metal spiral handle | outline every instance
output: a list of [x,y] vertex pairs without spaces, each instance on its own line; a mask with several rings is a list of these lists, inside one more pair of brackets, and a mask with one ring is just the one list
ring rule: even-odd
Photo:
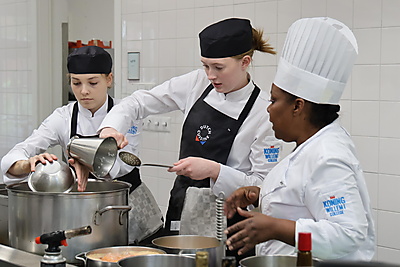
[[216,238],[220,241],[224,241],[225,238],[223,232],[226,227],[226,222],[223,209],[224,207],[224,202],[225,196],[224,192],[221,191],[219,194],[217,199],[216,200]]

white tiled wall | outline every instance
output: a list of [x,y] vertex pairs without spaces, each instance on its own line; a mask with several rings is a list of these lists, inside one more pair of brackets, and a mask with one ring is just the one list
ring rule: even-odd
[[[134,82],[125,80],[126,66],[125,62],[127,51],[137,51],[141,53],[141,77],[139,83],[153,83],[158,84],[172,77],[200,67],[199,57],[198,32],[211,23],[223,18],[234,16],[250,18],[254,27],[261,28],[279,53],[284,41],[288,27],[296,20],[302,17],[319,16],[330,16],[347,24],[355,33],[359,46],[359,56],[350,81],[342,98],[341,122],[353,135],[365,173],[370,192],[378,236],[377,260],[400,263],[400,211],[396,196],[400,186],[400,49],[400,1],[396,0],[209,0],[176,0],[162,1],[121,0],[122,12],[115,15],[120,17],[124,30],[115,38],[121,38],[122,58],[121,95],[130,94],[129,84]],[[168,115],[173,118],[174,130],[170,133],[144,132],[141,155],[144,161],[162,161],[167,164],[177,158],[178,154],[182,116],[177,112]],[[153,191],[160,205],[165,211],[174,176],[161,169],[141,169],[145,180]],[[263,89],[268,91],[275,72],[278,57],[256,54],[251,71],[255,81]]]
[[0,124],[0,158],[18,142],[30,134],[32,130],[36,125],[36,101],[33,100],[36,93],[36,87],[32,86],[33,76],[33,38],[32,31],[33,25],[32,6],[31,1],[25,0],[0,0]]

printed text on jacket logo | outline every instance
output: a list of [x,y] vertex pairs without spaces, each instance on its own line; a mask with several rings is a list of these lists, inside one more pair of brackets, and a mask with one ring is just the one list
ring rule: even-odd
[[344,212],[346,208],[346,201],[344,197],[342,197],[336,198],[335,196],[331,196],[329,200],[323,201],[323,205],[326,212],[328,214],[332,217],[337,215],[344,214]]
[[211,127],[208,125],[201,125],[197,131],[195,141],[199,141],[203,146],[210,137],[212,132],[211,130]]
[[264,155],[268,162],[278,162],[280,147],[271,146],[267,148],[264,148]]

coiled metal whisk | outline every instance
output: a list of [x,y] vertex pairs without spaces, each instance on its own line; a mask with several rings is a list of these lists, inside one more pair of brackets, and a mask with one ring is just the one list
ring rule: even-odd
[[219,194],[217,199],[216,200],[216,238],[220,241],[225,241],[226,237],[223,232],[226,227],[226,219],[224,215],[224,204],[225,196],[224,192],[221,191]]

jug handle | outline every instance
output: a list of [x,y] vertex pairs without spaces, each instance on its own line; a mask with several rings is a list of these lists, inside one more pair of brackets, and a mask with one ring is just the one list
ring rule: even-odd
[[107,206],[100,210],[97,210],[94,215],[94,223],[95,225],[99,225],[99,217],[104,213],[111,210],[120,210],[121,212],[120,211],[119,221],[120,225],[123,225],[122,218],[123,214],[130,211],[133,208],[130,206]]
[[75,256],[75,259],[83,261],[85,266],[86,266],[86,260],[87,260],[86,256],[86,252],[82,252],[80,253]]

